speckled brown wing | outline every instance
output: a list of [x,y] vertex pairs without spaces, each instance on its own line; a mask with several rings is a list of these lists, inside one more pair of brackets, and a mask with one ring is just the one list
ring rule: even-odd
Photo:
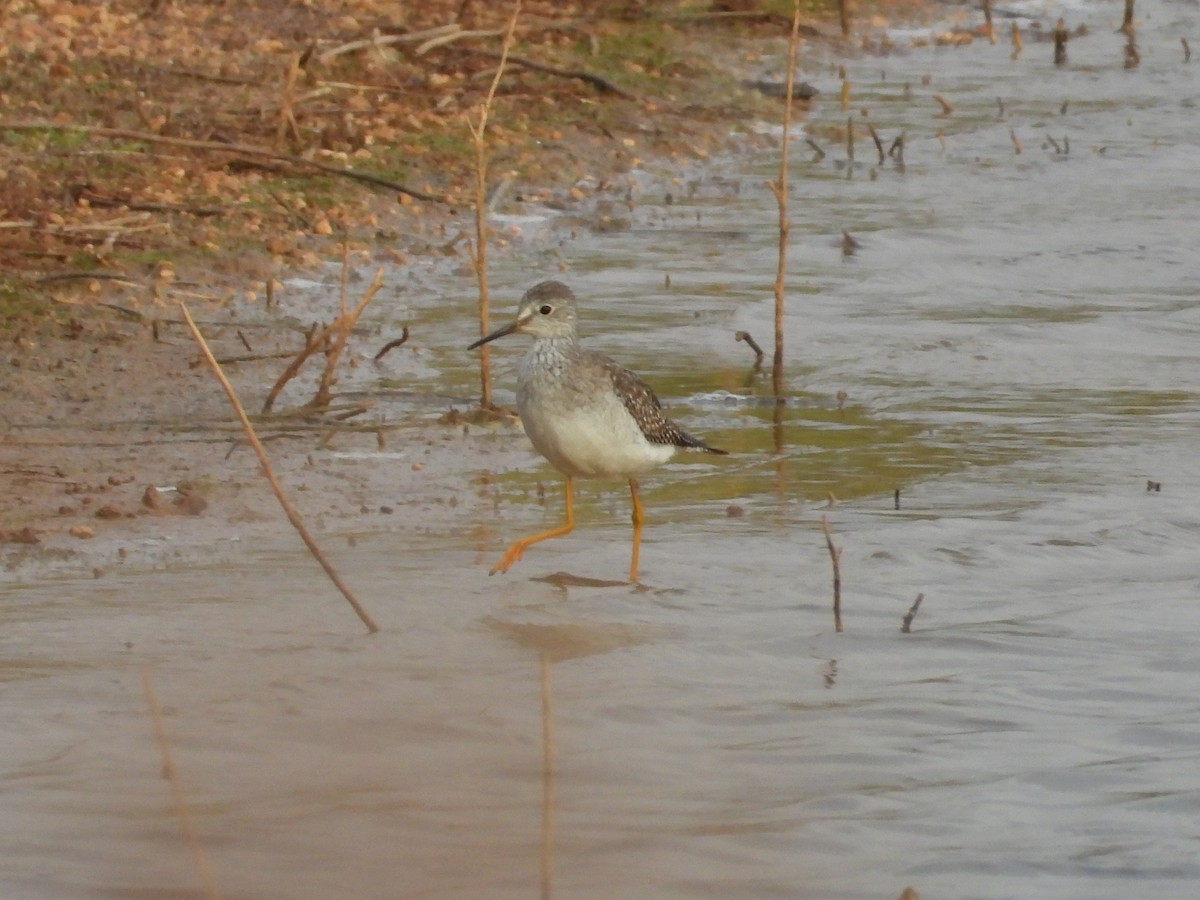
[[665,415],[660,402],[649,386],[631,371],[618,365],[606,357],[598,356],[597,360],[602,362],[612,381],[615,391],[621,398],[626,408],[638,423],[647,440],[654,443],[701,450],[706,452],[725,455],[727,451],[711,447],[701,440],[687,433]]

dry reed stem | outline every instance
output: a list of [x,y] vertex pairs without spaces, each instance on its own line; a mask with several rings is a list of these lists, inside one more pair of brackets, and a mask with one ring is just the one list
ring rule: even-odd
[[383,270],[378,268],[374,279],[354,309],[347,312],[346,295],[347,262],[344,254],[342,274],[341,313],[332,323],[320,329],[314,325],[307,335],[305,346],[290,362],[268,392],[262,408],[262,414],[270,413],[278,395],[290,380],[296,376],[306,361],[318,351],[324,352],[326,359],[325,366],[315,395],[303,408],[307,412],[328,407],[331,400],[335,371],[350,334],[366,306],[382,286]]
[[276,136],[276,149],[284,150],[289,133],[298,144],[300,140],[300,133],[294,113],[295,91],[296,83],[300,69],[300,53],[293,53],[290,58],[288,68],[284,80],[279,109]]
[[[478,283],[480,336],[486,336],[489,331],[489,291],[487,275],[486,183],[487,175],[486,131],[496,91],[506,66],[521,8],[521,0],[515,0],[512,13],[504,34],[499,63],[485,99],[479,110],[478,124],[473,123],[468,116],[467,123],[471,135],[475,153],[475,221],[476,239],[470,255]],[[490,349],[486,344],[481,349],[480,358],[481,408],[492,408]]]
[[156,739],[163,762],[163,775],[168,783],[184,837],[191,853],[193,862],[204,888],[205,896],[211,900],[218,900],[220,895],[214,874],[196,834],[187,802],[175,765],[159,702],[149,667],[143,666],[141,670],[144,691],[153,722]]
[[773,391],[777,406],[783,399],[783,376],[784,342],[783,335],[784,295],[787,249],[790,227],[787,211],[787,197],[789,164],[788,153],[793,104],[792,100],[797,63],[796,59],[800,21],[801,0],[793,0],[793,15],[788,47],[788,61],[782,134],[781,159],[779,181],[767,183],[777,201],[779,209],[779,242],[777,270],[774,285],[775,308],[774,313],[775,344],[772,377]]
[[902,620],[901,633],[910,633],[911,629],[911,625],[924,598],[924,593],[919,593],[914,602]]
[[283,388],[299,371],[307,360],[311,356],[327,342],[330,335],[329,327],[319,330],[314,326],[306,335],[305,347],[295,356],[281,374],[269,391],[263,405],[262,411],[263,415],[271,412],[275,401]]
[[831,561],[833,574],[833,608],[835,627],[836,632],[843,632],[841,613],[841,584],[840,561],[842,550],[836,547],[833,543],[826,516],[822,516],[821,523]]
[[367,305],[381,288],[383,283],[383,268],[378,269],[373,280],[353,310],[347,311],[345,288],[348,266],[344,248],[342,277],[341,312],[337,320],[326,329],[331,332],[332,341],[325,352],[326,362],[316,394],[307,406],[313,410],[328,406],[332,396],[332,387],[337,366],[353,328]]
[[349,587],[341,578],[319,547],[298,513],[289,501],[270,464],[269,458],[232,386],[195,323],[186,305],[180,300],[180,307],[185,320],[215,376],[224,390],[260,463],[263,473],[289,521],[296,530],[310,552],[355,611],[371,634],[380,630]]

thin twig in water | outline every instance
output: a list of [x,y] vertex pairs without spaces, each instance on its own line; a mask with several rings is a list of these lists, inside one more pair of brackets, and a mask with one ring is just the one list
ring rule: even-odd
[[910,633],[911,629],[911,625],[924,598],[924,593],[919,593],[914,602],[902,620],[901,633]]
[[196,869],[209,900],[217,900],[220,896],[214,874],[195,832],[186,798],[175,765],[160,706],[149,667],[143,666],[141,671],[144,690],[154,726],[155,735],[163,762],[163,774],[169,785],[177,814]]
[[187,324],[216,377],[229,399],[261,466],[263,473],[289,521],[296,530],[306,546],[370,632],[375,633],[379,628],[363,607],[351,589],[341,578],[321,550],[287,497],[270,464],[269,458],[232,386],[214,356],[207,342],[197,327],[186,305],[181,300],[180,309]]
[[735,341],[744,342],[754,351],[755,355],[754,371],[760,371],[762,367],[764,352],[751,335],[746,331],[737,331],[735,334]]
[[879,157],[879,164],[883,164],[886,160],[886,152],[882,141],[875,129],[869,122],[867,126],[868,131],[876,146]]
[[358,304],[347,313],[343,296],[342,313],[330,328],[335,329],[332,342],[326,351],[326,364],[315,397],[307,404],[312,410],[327,407],[331,398],[335,371],[352,329],[366,306],[383,285],[383,269],[380,268]]
[[833,573],[833,607],[835,627],[836,632],[843,632],[841,613],[841,584],[840,561],[842,550],[836,547],[833,543],[826,516],[822,516],[822,528],[831,560]]
[[797,52],[801,4],[800,0],[793,0],[792,28],[789,37],[785,103],[782,127],[780,175],[777,182],[767,182],[776,199],[779,210],[779,237],[777,270],[774,286],[775,307],[774,312],[774,356],[772,374],[773,391],[777,405],[783,400],[783,371],[784,349],[783,333],[784,295],[786,269],[786,255],[790,226],[787,211],[788,171],[788,153],[793,105],[792,101],[797,64]]
[[377,362],[385,355],[392,350],[398,348],[408,341],[410,334],[409,326],[405,325],[403,328],[401,337],[391,341],[384,345],[372,359]]
[[383,269],[377,270],[375,277],[354,309],[347,310],[345,283],[349,262],[343,252],[342,291],[339,304],[341,312],[333,322],[323,327],[314,324],[307,334],[304,348],[293,358],[269,391],[262,409],[263,414],[270,413],[279,394],[289,381],[296,376],[307,360],[319,351],[324,353],[326,362],[316,394],[303,408],[306,414],[315,410],[327,408],[331,399],[335,371],[350,334],[366,306],[382,286]]
[[275,401],[283,388],[299,371],[308,358],[323,346],[327,345],[331,335],[331,325],[319,329],[315,323],[306,335],[305,347],[295,356],[276,381],[268,393],[261,412],[265,414],[271,411]]
[[383,268],[378,269],[373,280],[360,300],[353,310],[348,310],[347,299],[347,286],[349,265],[347,245],[343,244],[341,284],[339,307],[341,312],[335,322],[331,324],[332,338],[325,351],[326,363],[316,393],[306,406],[312,410],[327,407],[331,399],[335,371],[352,329],[366,306],[382,286],[383,280]]

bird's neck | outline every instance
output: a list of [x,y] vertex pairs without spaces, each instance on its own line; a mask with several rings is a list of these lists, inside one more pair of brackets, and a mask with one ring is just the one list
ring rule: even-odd
[[540,374],[548,374],[558,372],[567,367],[579,358],[580,349],[576,340],[572,335],[537,338],[529,349],[523,363],[523,370],[526,377],[535,377]]

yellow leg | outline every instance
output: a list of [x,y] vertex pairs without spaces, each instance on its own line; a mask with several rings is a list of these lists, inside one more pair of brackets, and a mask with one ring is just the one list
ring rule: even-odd
[[644,521],[644,512],[638,496],[637,485],[636,481],[630,477],[629,482],[633,507],[632,519],[633,527],[633,543],[630,576],[630,581],[636,584],[638,569],[641,534]]
[[566,477],[564,491],[566,510],[566,521],[563,526],[519,539],[511,544],[499,562],[491,569],[489,574],[505,573],[521,558],[525,550],[533,544],[569,533],[574,527],[573,504],[573,486],[571,477]]

